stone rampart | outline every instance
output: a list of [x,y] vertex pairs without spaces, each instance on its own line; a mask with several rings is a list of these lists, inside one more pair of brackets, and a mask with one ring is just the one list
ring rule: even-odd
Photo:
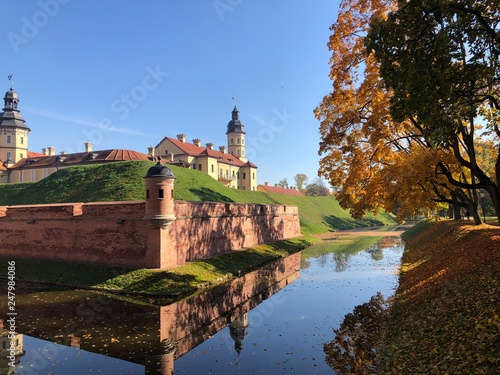
[[151,225],[153,220],[144,220],[145,202],[135,202],[73,203],[61,204],[0,207],[0,255],[27,258],[54,259],[109,265],[120,265],[130,267],[167,268],[224,253],[278,240],[300,236],[298,211],[296,206],[175,201],[174,210],[176,219],[167,227]]

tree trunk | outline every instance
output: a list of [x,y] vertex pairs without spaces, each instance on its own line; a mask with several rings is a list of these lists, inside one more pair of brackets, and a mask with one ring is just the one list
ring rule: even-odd
[[461,218],[461,206],[457,204],[453,204],[453,216],[454,220],[460,220]]

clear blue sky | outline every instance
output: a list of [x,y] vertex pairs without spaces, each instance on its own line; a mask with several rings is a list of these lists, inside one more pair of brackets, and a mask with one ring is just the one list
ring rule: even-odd
[[307,173],[310,182],[317,176],[318,160],[319,124],[312,111],[332,88],[328,77],[330,53],[326,46],[330,34],[329,27],[337,18],[338,0],[150,0],[146,1],[58,0],[3,1],[0,29],[2,60],[0,67],[0,89],[9,90],[8,74],[13,74],[14,87],[20,98],[19,108],[30,129],[29,150],[41,152],[44,147],[55,146],[58,153],[83,151],[83,142],[92,141],[95,149],[121,148],[147,152],[147,147],[156,145],[163,137],[186,133],[188,141],[199,137],[203,143],[212,142],[217,146],[226,144],[226,126],[231,117],[234,97],[247,133],[247,154],[258,167],[259,182],[275,183],[286,177],[291,184],[296,173]]

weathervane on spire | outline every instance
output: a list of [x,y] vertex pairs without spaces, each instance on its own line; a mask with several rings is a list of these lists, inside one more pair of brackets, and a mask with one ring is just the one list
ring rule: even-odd
[[12,75],[8,75],[8,80],[9,80],[11,84],[11,88],[13,88],[13,84],[14,82],[12,80]]
[[234,96],[232,96],[232,99],[236,107],[236,97]]

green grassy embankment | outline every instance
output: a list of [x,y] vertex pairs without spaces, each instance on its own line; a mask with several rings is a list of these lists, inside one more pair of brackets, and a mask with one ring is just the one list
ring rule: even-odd
[[[231,189],[226,187],[202,172],[171,166],[176,177],[174,194],[175,200],[196,201],[212,201],[241,203],[286,204],[298,206],[301,228],[304,237],[261,246],[242,252],[237,252],[186,265],[167,271],[129,269],[88,265],[76,265],[64,262],[18,259],[17,275],[21,280],[42,281],[84,287],[96,287],[109,290],[169,296],[179,296],[213,285],[258,268],[280,257],[302,250],[313,242],[312,234],[362,227],[395,224],[394,219],[390,214],[369,215],[364,220],[354,220],[339,205],[334,197],[299,197]],[[0,205],[40,204],[78,202],[143,200],[145,187],[144,177],[152,162],[126,162],[64,169],[37,183],[0,184]]]
[[[143,177],[154,162],[122,162],[63,169],[43,180],[35,183],[0,184],[0,205],[44,204],[51,203],[86,202],[143,200],[145,185]],[[194,170],[172,166],[171,168],[176,177],[174,195],[175,200],[273,204],[298,205],[302,234],[313,234],[361,227],[394,224],[393,216],[382,212],[378,215],[369,215],[363,220],[352,219],[347,211],[342,209],[334,197],[299,197],[248,191],[228,188],[204,173]]]
[[454,221],[445,221],[436,223],[422,223],[405,233],[406,246],[402,262],[399,285],[390,316],[385,348],[381,356],[382,374],[500,374],[500,230],[498,226],[484,225],[476,226]]

